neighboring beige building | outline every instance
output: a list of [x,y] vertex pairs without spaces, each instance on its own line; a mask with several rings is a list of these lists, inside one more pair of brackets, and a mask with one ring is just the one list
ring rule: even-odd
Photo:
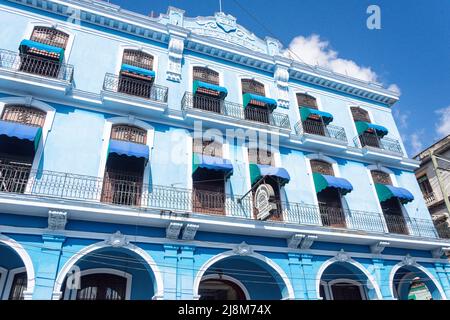
[[[442,237],[450,238],[450,218],[449,220],[450,209],[450,134],[423,151],[413,158],[421,161],[421,166],[416,171],[416,176],[428,207],[438,231]],[[445,198],[447,196],[447,202]]]

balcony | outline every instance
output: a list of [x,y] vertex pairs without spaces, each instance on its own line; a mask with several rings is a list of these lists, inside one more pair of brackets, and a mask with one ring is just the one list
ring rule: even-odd
[[151,81],[147,81],[138,79],[134,79],[130,77],[124,77],[108,73],[105,76],[103,86],[103,90],[109,93],[119,94],[123,94],[129,96],[135,97],[141,99],[160,103],[167,104],[168,98],[168,88],[163,86],[156,85]]
[[430,192],[432,193],[424,194],[423,195],[424,199],[427,206],[429,206],[436,202],[437,200],[435,195],[434,192]]
[[380,150],[400,156],[404,155],[400,144],[398,140],[387,138],[385,137],[381,138],[374,134],[364,133],[352,139],[356,147],[361,148],[376,149]]
[[[32,55],[22,54],[12,51],[0,49],[0,74],[2,77],[0,84],[3,88],[16,91],[21,90],[28,94],[34,94],[38,95],[43,94],[43,89],[51,93],[66,91],[72,86],[74,69],[72,65],[62,63],[48,59],[36,57]],[[20,81],[20,87],[18,84]]]
[[[67,173],[44,171],[30,171],[30,169],[15,165],[0,165],[0,195],[13,194],[21,194],[25,196],[50,200],[56,200],[61,199],[92,204],[134,208],[194,214],[216,215],[255,220],[254,209],[251,197],[240,197],[212,191],[193,190],[164,186],[146,185],[141,182],[128,179],[116,179],[113,183],[97,177],[78,175]],[[277,202],[276,214],[268,219],[274,223],[292,224],[339,230],[351,230],[370,233],[385,234],[386,224],[389,233],[422,237],[426,238],[449,237],[449,232],[438,233],[431,220],[397,217],[384,217],[378,213],[342,209],[288,202]]]
[[235,120],[239,123],[251,123],[266,127],[266,126],[270,126],[288,131],[291,129],[288,115],[275,112],[271,112],[258,108],[249,107],[244,109],[243,105],[203,95],[195,95],[187,91],[182,98],[182,109],[184,112],[204,114],[208,113],[212,119],[216,114],[218,119],[228,118],[232,121]]
[[348,145],[348,140],[344,128],[338,126],[332,125],[326,125],[321,122],[310,120],[304,120],[296,123],[295,127],[294,127],[296,135],[301,138],[302,142],[306,145],[320,145],[322,148],[325,143],[332,148],[342,149]]

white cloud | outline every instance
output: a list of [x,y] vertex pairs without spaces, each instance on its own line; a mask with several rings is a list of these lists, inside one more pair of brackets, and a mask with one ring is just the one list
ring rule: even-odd
[[449,107],[439,109],[434,112],[440,117],[440,118],[437,124],[436,122],[435,128],[436,132],[439,137],[440,138],[450,134],[450,106],[447,106]]
[[[284,51],[286,55],[291,58],[312,65],[318,65],[330,69],[335,72],[353,77],[362,80],[370,82],[378,82],[378,75],[369,67],[360,66],[352,60],[344,59],[339,57],[338,52],[332,49],[329,42],[321,39],[319,35],[313,34],[307,37],[301,36],[295,37],[291,42],[288,50]],[[394,84],[390,84],[389,89],[394,91],[400,93],[399,87]]]
[[420,138],[422,137],[424,132],[425,131],[421,130],[418,132],[414,133],[409,136],[409,144],[411,148],[411,152],[414,156],[415,155],[417,154],[423,150],[423,144]]

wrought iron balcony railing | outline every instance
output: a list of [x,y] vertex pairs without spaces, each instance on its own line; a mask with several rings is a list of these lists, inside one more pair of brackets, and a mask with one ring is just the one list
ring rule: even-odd
[[435,192],[430,192],[432,193],[425,194],[423,195],[426,205],[430,205],[436,201],[436,197],[434,193]]
[[105,76],[103,86],[103,90],[116,93],[121,93],[162,103],[167,103],[168,99],[168,88],[166,87],[157,85],[152,82],[138,79],[134,79],[130,77],[126,77],[107,73]]
[[22,54],[7,50],[0,49],[0,68],[11,71],[20,72],[51,78],[71,83],[73,79],[73,66],[68,64],[62,63],[55,61],[30,55]]
[[382,138],[378,137],[377,135],[364,133],[354,138],[353,140],[356,147],[360,148],[368,146],[368,147],[372,147],[392,152],[402,155],[404,154],[402,150],[401,146],[398,140],[387,138],[386,137]]
[[304,120],[306,121],[299,121],[295,126],[295,130],[297,135],[301,135],[305,133],[310,134],[324,136],[336,140],[344,142],[348,142],[346,134],[344,128],[339,126],[331,125],[325,125],[321,123],[314,121]]
[[288,115],[255,108],[245,108],[239,104],[204,95],[198,95],[187,92],[183,95],[182,104],[182,110],[186,111],[194,109],[220,114],[224,116],[230,117],[235,119],[256,122],[269,125],[280,128],[290,130],[290,124]]
[[[165,186],[146,185],[141,182],[117,179],[112,183],[96,177],[49,171],[31,171],[29,167],[2,164],[0,168],[0,193],[12,193],[51,199],[63,199],[110,205],[137,207],[145,209],[162,210],[183,213],[195,213],[219,215],[224,215],[246,219],[255,219],[255,210],[251,196],[246,197],[241,200],[239,196],[209,191],[192,190]],[[432,221],[423,219],[404,217],[387,218],[378,213],[326,207],[289,202],[277,202],[277,217],[269,220],[277,222],[289,223],[331,228],[343,228],[373,233],[386,233],[386,227],[390,233],[408,234],[423,237],[434,238],[438,236],[445,237],[450,236],[449,232],[438,233]]]
[[436,228],[437,232],[439,237],[445,239],[450,239],[450,228],[448,224],[444,223],[444,224],[437,225]]

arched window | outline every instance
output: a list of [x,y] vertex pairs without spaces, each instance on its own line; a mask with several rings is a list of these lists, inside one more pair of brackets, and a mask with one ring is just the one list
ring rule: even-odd
[[250,148],[249,147],[248,152],[249,163],[259,164],[264,165],[274,165],[274,157],[271,151],[266,149],[260,148]]
[[262,96],[265,96],[265,93],[264,84],[252,79],[243,79],[241,80],[242,88],[242,94],[250,93]]
[[334,173],[332,165],[330,163],[320,160],[312,160],[310,161],[311,165],[311,169],[313,173],[318,173],[327,175],[334,176]]
[[45,122],[46,114],[45,112],[35,108],[21,105],[6,105],[3,110],[1,120],[16,122],[26,124],[32,126],[36,126],[43,127]]
[[392,185],[392,181],[389,174],[382,171],[376,170],[372,170],[371,173],[374,183],[389,185]]
[[318,109],[317,102],[316,98],[305,93],[298,93],[296,94],[297,102],[299,107],[306,107],[312,109]]
[[153,70],[153,60],[154,60],[153,56],[149,54],[142,51],[130,49],[125,49],[123,53],[122,62],[124,64],[126,64],[140,68],[148,70]]
[[59,48],[66,49],[69,38],[69,35],[61,31],[51,27],[40,26],[36,26],[33,30],[30,40],[45,44]]
[[199,80],[200,81],[205,82],[216,85],[219,85],[219,73],[206,67],[195,66],[194,68],[193,66],[193,81]]
[[368,111],[367,111],[360,107],[350,107],[351,111],[354,121],[361,121],[370,123],[371,122],[370,119]]
[[126,300],[126,293],[127,279],[121,276],[110,274],[91,274],[89,275],[82,276],[80,280],[81,284],[81,288],[77,291],[76,298],[78,300]]
[[124,124],[118,124],[112,126],[111,135],[111,139],[126,141],[142,144],[146,145],[147,139],[147,131],[138,127]]

